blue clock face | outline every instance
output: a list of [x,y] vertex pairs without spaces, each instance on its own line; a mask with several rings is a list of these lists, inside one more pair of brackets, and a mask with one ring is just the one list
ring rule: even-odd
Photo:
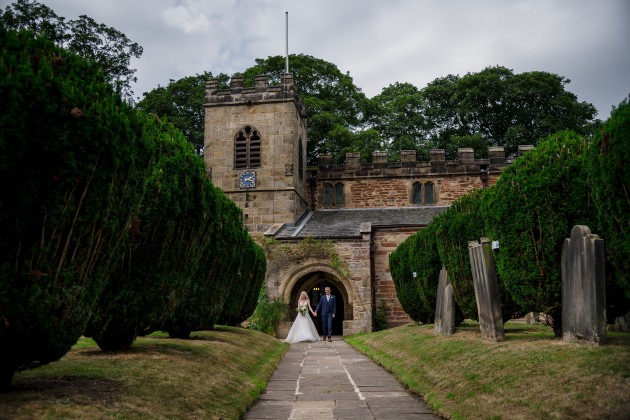
[[256,173],[253,171],[245,171],[239,173],[239,187],[242,188],[255,188],[256,186]]

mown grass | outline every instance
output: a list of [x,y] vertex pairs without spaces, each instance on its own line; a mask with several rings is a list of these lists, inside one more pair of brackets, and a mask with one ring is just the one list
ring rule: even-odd
[[189,418],[238,419],[263,391],[269,377],[289,346],[269,336],[258,332],[239,328],[218,327],[213,331],[195,332],[190,340],[172,339],[162,332],[138,339],[129,351],[117,353],[102,353],[91,339],[81,339],[66,356],[59,361],[37,369],[17,374],[14,380],[14,389],[7,393],[0,393],[0,418],[22,419],[29,418],[47,419],[60,418]]
[[566,343],[556,338],[548,327],[515,322],[505,323],[506,340],[499,343],[481,340],[478,323],[469,322],[457,330],[455,336],[445,337],[433,334],[433,325],[408,325],[375,333],[359,335],[347,338],[347,342],[390,371],[411,391],[422,396],[429,407],[442,416],[455,419],[482,418],[527,419],[550,418],[630,418],[630,334],[610,332],[608,344],[602,346]]

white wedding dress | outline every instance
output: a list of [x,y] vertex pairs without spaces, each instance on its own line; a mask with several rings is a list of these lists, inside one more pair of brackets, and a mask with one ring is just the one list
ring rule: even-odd
[[314,323],[308,313],[308,305],[300,305],[299,308],[305,308],[303,316],[299,311],[296,317],[285,341],[286,342],[293,343],[307,341],[319,341],[319,335]]

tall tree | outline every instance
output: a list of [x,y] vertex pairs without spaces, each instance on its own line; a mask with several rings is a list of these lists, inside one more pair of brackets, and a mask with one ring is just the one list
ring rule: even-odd
[[465,137],[480,136],[488,141],[489,145],[504,146],[507,154],[515,154],[518,144],[537,144],[548,135],[564,129],[569,129],[581,134],[591,134],[595,121],[596,110],[592,104],[578,101],[576,95],[564,89],[570,80],[551,73],[539,71],[516,74],[504,67],[498,66],[487,68],[478,73],[469,73],[462,77],[450,75],[432,82],[421,91],[427,103],[425,115],[430,128],[433,142],[438,147],[448,144],[453,136]]
[[[204,112],[205,82],[213,76],[209,71],[193,76],[185,77],[176,81],[171,79],[166,87],[159,86],[149,92],[143,93],[143,99],[137,104],[138,108],[150,114],[154,114],[160,117],[167,117],[170,122],[181,131],[194,147],[198,154],[203,154],[204,128]],[[225,85],[230,77],[225,74],[219,74],[220,83]]]
[[401,150],[416,150],[418,155],[428,158],[428,129],[425,115],[426,101],[419,90],[414,86],[408,83],[397,83],[383,89],[380,94],[372,98],[374,109],[370,122],[374,129],[378,131],[384,144],[393,155],[399,155]]
[[116,29],[97,22],[91,18],[84,15],[75,20],[66,21],[65,17],[60,17],[51,9],[44,5],[33,0],[18,0],[6,7],[4,13],[0,12],[0,23],[7,29],[31,31],[50,40],[59,46],[76,53],[99,64],[108,82],[127,99],[131,100],[133,93],[130,84],[137,81],[135,75],[136,69],[130,68],[131,57],[140,58],[144,49],[136,43],[131,42],[126,35]]
[[[336,162],[344,158],[336,152],[344,148],[337,143],[344,137],[347,141],[352,135],[347,132],[355,133],[364,128],[366,114],[369,104],[365,94],[354,83],[352,78],[348,73],[344,74],[334,64],[306,55],[289,55],[290,69],[306,108],[309,121],[307,129],[308,141],[308,159],[310,163],[317,163],[319,154],[326,153],[333,153],[333,158]],[[256,59],[256,65],[247,69],[243,74],[247,83],[252,84],[255,76],[261,74],[269,74],[272,83],[280,83],[280,78],[285,70],[285,58],[281,56],[273,56],[266,59]]]

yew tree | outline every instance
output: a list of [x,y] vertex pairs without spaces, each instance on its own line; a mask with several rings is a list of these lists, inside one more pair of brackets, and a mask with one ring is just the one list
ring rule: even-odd
[[588,187],[585,158],[588,142],[584,137],[569,131],[562,131],[548,137],[534,149],[527,152],[504,170],[484,201],[482,211],[487,215],[486,224],[490,236],[501,244],[495,256],[497,272],[507,291],[518,305],[526,312],[534,311],[549,314],[548,320],[556,335],[560,336],[562,325],[560,260],[562,246],[575,224],[594,226],[593,207]]
[[609,118],[595,137],[589,149],[588,159],[589,179],[598,225],[590,230],[604,239],[606,255],[607,291],[607,315],[611,324],[616,316],[622,316],[630,310],[630,164],[630,102],[627,98],[619,106],[614,108]]
[[136,153],[146,142],[134,112],[112,89],[97,65],[56,47],[45,39],[33,37],[32,33],[7,31],[0,27],[0,97],[4,98],[3,110],[0,114],[0,176],[4,181],[0,194],[0,344],[0,387],[8,387],[15,372],[49,363],[62,357],[83,333],[93,307],[129,238],[128,229],[138,210],[148,158]]

